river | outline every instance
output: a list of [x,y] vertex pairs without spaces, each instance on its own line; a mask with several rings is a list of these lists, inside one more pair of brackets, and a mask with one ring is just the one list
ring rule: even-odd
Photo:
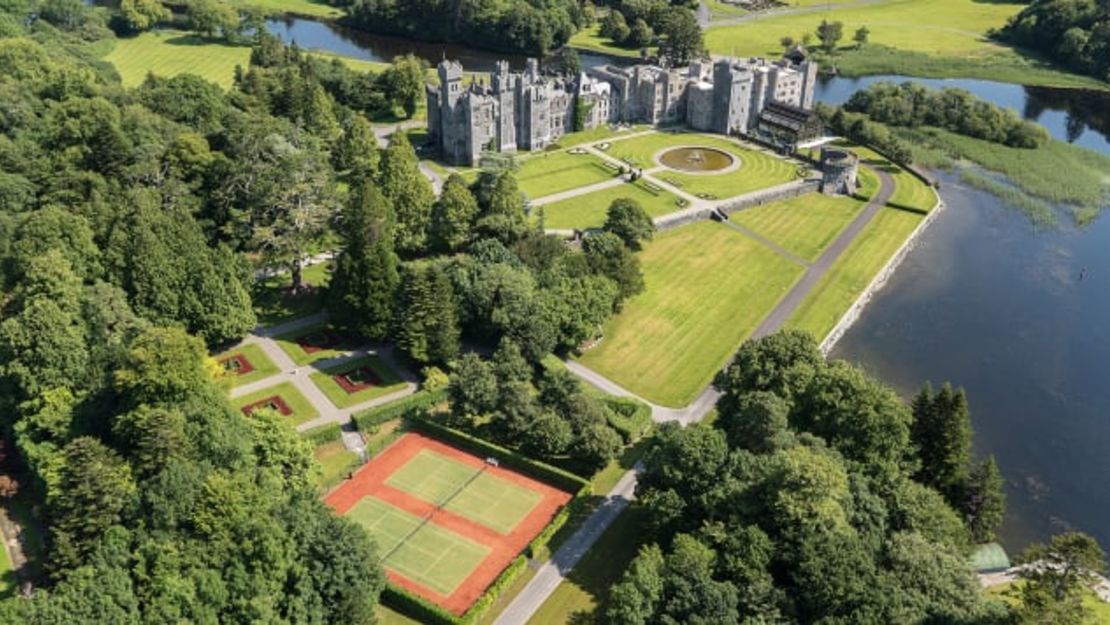
[[[1110,221],[1103,216],[1084,229],[1036,230],[1019,212],[986,193],[964,187],[945,174],[942,195],[949,206],[834,349],[833,356],[861,364],[909,397],[927,380],[948,381],[967,389],[976,433],[976,453],[994,455],[1007,479],[1008,511],[1001,538],[1011,552],[1065,528],[1086,530],[1110,548],[1110,492],[1102,481],[1110,478],[1110,386],[1104,379],[1110,351]],[[914,79],[932,86],[956,86],[1043,124],[1054,137],[1110,155],[1110,96],[1091,92],[1028,87],[987,81]],[[489,70],[501,55],[452,45],[419,43],[357,32],[334,25],[297,19],[270,21],[269,28],[287,42],[382,62],[409,51],[434,63],[444,57],[462,60],[466,69]],[[816,96],[822,101],[840,104],[858,89],[879,80],[906,81],[900,76],[822,79]],[[601,55],[581,54],[584,66],[616,61]],[[508,57],[519,68],[523,57]]]

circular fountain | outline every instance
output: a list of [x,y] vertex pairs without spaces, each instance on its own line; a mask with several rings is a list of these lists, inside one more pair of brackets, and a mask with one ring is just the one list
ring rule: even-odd
[[676,147],[668,150],[659,155],[658,159],[660,163],[670,168],[681,171],[697,173],[714,172],[730,168],[737,160],[729,153],[719,149],[704,147]]

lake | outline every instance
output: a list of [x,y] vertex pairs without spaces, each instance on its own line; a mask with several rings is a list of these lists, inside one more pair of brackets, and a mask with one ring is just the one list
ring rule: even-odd
[[[1037,231],[1021,214],[988,194],[963,187],[945,174],[942,193],[949,206],[837,346],[832,356],[857,362],[910,396],[927,380],[949,381],[968,390],[978,454],[994,454],[1007,478],[1009,509],[1001,539],[1011,552],[1064,528],[1082,528],[1110,548],[1110,491],[1102,482],[1110,477],[1110,384],[1104,382],[1110,351],[1110,220],[1101,217],[1084,230]],[[1110,95],[1085,91],[1038,88],[975,80],[916,80],[934,87],[957,86],[1044,125],[1057,138],[1110,155]],[[295,19],[270,21],[269,28],[287,42],[382,62],[410,51],[434,64],[444,57],[461,60],[467,69],[489,71],[496,59],[507,58],[518,68],[524,59],[460,46],[420,43],[362,33],[331,24]],[[822,79],[816,96],[822,101],[841,104],[856,90],[879,80],[906,81],[900,76]],[[625,61],[594,54],[581,54],[583,66]]]

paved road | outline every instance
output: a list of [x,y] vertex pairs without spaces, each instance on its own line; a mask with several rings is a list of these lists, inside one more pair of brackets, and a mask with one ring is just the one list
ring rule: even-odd
[[[528,584],[499,617],[494,625],[524,625],[562,582],[578,560],[596,541],[633,498],[636,477],[642,468],[638,465],[623,476],[606,501],[568,541],[564,546],[569,552],[561,557],[562,547]],[[884,172],[876,171],[880,180],[880,189],[876,195],[812,266],[808,267],[803,277],[755,331],[753,338],[773,333],[780,327],[843,251],[847,248],[890,197],[894,190],[893,179]],[[721,394],[710,384],[690,405],[680,409],[662,407],[637,396],[621,386],[575,361],[569,360],[565,364],[572,373],[605,392],[622,397],[632,397],[649,404],[652,409],[652,418],[657,422],[676,421],[685,425],[699,421],[715,406]]]
[[641,467],[638,463],[632,470],[625,474],[604,500],[577,530],[538,571],[535,576],[498,617],[493,625],[524,625],[550,596],[583,556],[618,516],[624,511],[634,498],[636,479]]

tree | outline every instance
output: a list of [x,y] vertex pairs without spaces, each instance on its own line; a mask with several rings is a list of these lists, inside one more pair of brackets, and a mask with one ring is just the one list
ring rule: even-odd
[[343,134],[333,155],[336,169],[348,171],[351,178],[356,180],[363,179],[373,179],[376,174],[380,158],[377,137],[371,124],[361,114],[352,113],[346,119],[343,125]]
[[392,99],[393,103],[402,107],[405,112],[407,118],[412,118],[416,111],[419,103],[424,96],[425,75],[427,68],[427,62],[411,54],[405,54],[394,58],[390,66],[380,77]]
[[219,35],[226,38],[238,27],[238,16],[235,10],[229,5],[219,0],[189,0],[186,10],[186,16],[188,28],[206,37],[212,38]]
[[869,41],[870,30],[865,26],[860,26],[855,32],[853,36],[853,41],[857,43],[857,48],[861,47]]
[[620,45],[628,39],[630,32],[623,13],[616,9],[610,9],[606,16],[602,21],[599,33]]
[[642,48],[648,46],[652,41],[654,34],[651,28],[643,18],[637,18],[633,23],[628,36],[623,45],[629,47]]
[[136,407],[143,404],[158,405],[170,405],[187,400],[191,396],[195,396],[211,384],[211,375],[207,368],[208,358],[206,349],[201,341],[178,328],[151,327],[146,329],[132,341],[123,363],[115,372],[115,382],[116,388],[129,405]]
[[612,202],[608,208],[604,229],[620,237],[630,249],[636,250],[640,249],[642,241],[652,239],[655,229],[651,218],[638,202],[629,198],[618,198]]
[[812,335],[803,331],[787,330],[765,337],[745,342],[737,352],[731,364],[717,376],[713,384],[725,394],[718,403],[721,412],[736,413],[739,409],[731,405],[740,400],[741,395],[754,391],[768,391],[788,401],[803,392],[814,372],[824,364],[824,360]]
[[[582,69],[581,62],[578,53],[575,49],[568,46],[565,46],[557,51],[548,59],[545,62],[551,69],[557,73],[570,76],[576,76],[581,73]],[[591,10],[593,5],[589,5]]]
[[449,392],[453,414],[466,419],[487,415],[498,407],[498,381],[491,365],[472,352],[468,352],[459,359],[450,377]]
[[191,443],[185,431],[186,419],[180,411],[175,409],[143,405],[130,412],[118,417],[113,425],[113,433],[123,442],[134,467],[143,476],[148,476],[158,472],[173,460],[190,456],[191,450]]
[[786,51],[788,52],[796,43],[793,37],[789,36],[782,36],[779,41],[780,46]]
[[823,20],[817,29],[817,36],[821,43],[821,45],[827,54],[834,54],[838,43],[843,37],[843,23],[839,21],[830,22],[827,20]]
[[147,30],[160,22],[169,20],[172,16],[172,12],[157,0],[121,0],[120,7],[120,16],[129,31],[136,32]]
[[952,506],[959,506],[963,498],[963,491],[971,458],[972,429],[964,390],[955,391],[946,383],[935,395],[930,386],[924,387],[912,402],[913,420],[911,431],[911,440],[917,448],[921,464],[915,478],[942,493]]
[[372,183],[365,181],[351,195],[348,205],[341,214],[339,231],[343,238],[341,251],[336,259],[326,296],[325,303],[333,321],[339,326],[371,339],[382,339],[387,335],[392,321],[394,295],[399,281],[396,256],[393,250],[393,218],[390,203]]
[[1104,573],[1107,569],[1104,553],[1094,538],[1080,532],[1069,532],[1052,537],[1048,545],[1035,544],[1026,549],[1021,559],[1024,565],[1018,573],[1026,581],[1020,591],[1021,604],[1017,612],[1021,623],[1055,623],[1065,625],[1079,625],[1088,621],[1090,611],[1082,605],[1083,592],[1098,582],[1097,574]]
[[622,301],[643,291],[645,287],[642,274],[638,260],[617,235],[607,232],[587,237],[583,242],[583,248],[589,265],[594,272],[612,279],[618,286],[620,298]]
[[788,422],[788,416],[791,407],[789,402],[771,393],[764,391],[756,391],[739,396],[735,402],[730,402],[722,407],[716,426],[725,432],[732,447],[746,449],[755,453],[769,453],[783,446],[790,441]]
[[522,237],[527,226],[524,210],[524,197],[518,186],[515,175],[509,171],[498,173],[477,224],[477,229],[485,234],[496,238],[504,243],[511,243]]
[[666,14],[659,29],[661,40],[659,51],[660,55],[668,60],[671,65],[675,67],[685,66],[705,54],[703,34],[692,11],[682,7],[673,7]]
[[460,174],[452,173],[444,183],[440,195],[432,209],[429,230],[430,243],[433,248],[446,252],[456,251],[469,241],[473,223],[479,212],[477,201],[469,189],[466,181]]
[[964,498],[961,508],[966,516],[967,524],[973,540],[978,543],[988,542],[994,539],[995,533],[1003,520],[1005,509],[1004,481],[993,456],[989,456],[974,467],[967,479],[963,494]]
[[382,193],[391,201],[396,218],[394,238],[398,252],[414,254],[422,250],[425,244],[433,204],[435,198],[428,182],[419,170],[417,157],[404,132],[399,131],[391,135],[389,144],[381,158],[378,180]]
[[393,334],[396,345],[418,363],[445,363],[453,359],[459,351],[459,332],[454,292],[441,266],[425,263],[409,263],[403,268],[396,308],[396,322]]

